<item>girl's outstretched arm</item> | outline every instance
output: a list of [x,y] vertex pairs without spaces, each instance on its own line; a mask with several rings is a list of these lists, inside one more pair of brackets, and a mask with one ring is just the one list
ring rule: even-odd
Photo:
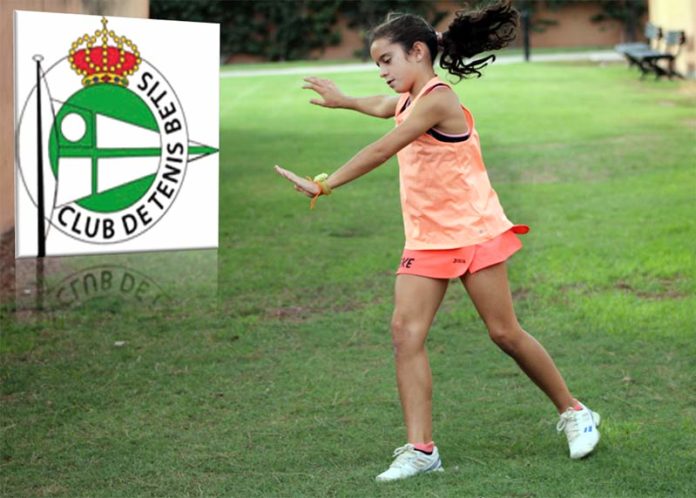
[[[457,113],[459,104],[457,97],[451,90],[441,91],[435,90],[421,98],[405,121],[378,140],[367,146],[327,178],[325,182],[329,188],[333,189],[349,182],[367,173],[385,162],[400,150],[451,114],[453,107]],[[319,188],[313,181],[303,178],[289,170],[276,166],[277,173],[289,180],[295,185],[295,189],[311,197],[319,193]]]
[[303,80],[306,82],[303,88],[313,90],[319,94],[321,98],[314,98],[310,100],[310,103],[324,107],[333,108],[341,108],[354,110],[372,116],[386,118],[393,117],[396,111],[396,105],[399,97],[383,95],[366,97],[351,97],[344,94],[340,91],[333,81],[314,77],[308,77]]

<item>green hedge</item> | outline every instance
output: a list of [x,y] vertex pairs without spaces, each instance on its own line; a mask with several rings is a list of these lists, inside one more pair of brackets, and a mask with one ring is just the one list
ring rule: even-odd
[[[359,0],[304,0],[282,1],[273,0],[213,1],[151,0],[150,13],[151,18],[212,22],[221,23],[221,52],[223,56],[242,54],[262,57],[271,61],[306,59],[312,51],[340,44],[341,38],[336,26],[339,16],[346,18],[350,27],[365,33],[369,27],[379,22],[391,11],[406,11],[420,14],[436,23],[445,14],[435,12],[433,3],[426,0],[385,0],[381,1]],[[367,52],[360,54],[365,57]]]
[[[341,44],[341,37],[336,25],[339,18],[346,19],[349,27],[361,33],[364,41],[369,29],[383,20],[387,13],[394,11],[404,11],[422,15],[434,26],[449,13],[435,10],[435,1],[427,0],[247,0],[231,1],[205,0],[194,1],[182,0],[150,0],[150,14],[152,18],[212,22],[221,23],[221,55],[225,57],[237,54],[257,56],[270,61],[308,59],[312,51]],[[647,11],[647,0],[597,0],[603,11],[592,20],[598,21],[613,19],[623,22],[630,40],[636,33],[641,31],[639,20]],[[532,30],[541,31],[554,24],[553,20],[540,18],[535,13],[541,4],[538,0],[515,0],[514,5],[521,10],[526,9],[530,12]],[[495,0],[450,1],[451,9],[472,8],[488,4]],[[553,10],[579,0],[545,0],[546,5]],[[365,45],[355,55],[364,59],[369,57],[369,48]]]

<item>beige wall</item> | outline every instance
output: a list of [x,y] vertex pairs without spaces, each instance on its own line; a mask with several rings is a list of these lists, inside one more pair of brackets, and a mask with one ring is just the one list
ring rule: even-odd
[[649,13],[650,21],[663,29],[663,32],[675,30],[685,31],[686,35],[686,44],[682,47],[681,52],[676,60],[676,70],[682,74],[692,78],[696,78],[696,0],[649,0]]
[[149,13],[149,0],[0,0],[0,237],[14,226],[14,159],[13,86],[13,10],[20,10],[108,15],[147,18]]

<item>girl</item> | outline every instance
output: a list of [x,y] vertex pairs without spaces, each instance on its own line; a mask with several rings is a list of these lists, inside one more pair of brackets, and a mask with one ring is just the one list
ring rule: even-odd
[[573,460],[588,455],[598,443],[600,417],[574,398],[544,347],[519,326],[513,308],[505,261],[522,246],[515,234],[529,231],[525,225],[513,225],[507,218],[489,181],[482,159],[479,138],[471,112],[460,104],[456,94],[434,74],[433,63],[442,45],[441,66],[460,79],[479,72],[494,56],[464,62],[482,52],[502,48],[514,38],[519,16],[506,0],[478,12],[458,12],[448,31],[440,35],[422,18],[410,14],[392,15],[372,32],[371,55],[387,85],[399,95],[354,98],[343,95],[332,81],[309,77],[304,87],[320,94],[311,103],[330,108],[348,108],[376,117],[395,117],[396,127],[376,142],[371,143],[331,175],[321,174],[310,181],[276,165],[276,171],[295,185],[296,190],[316,199],[380,166],[394,154],[398,156],[401,200],[405,232],[405,246],[395,283],[395,308],[391,324],[398,387],[407,433],[407,444],[395,450],[393,464],[376,479],[387,481],[443,469],[437,448],[432,439],[431,405],[432,393],[431,372],[425,347],[426,336],[451,278],[460,278],[495,344],[512,357],[532,381],[548,396],[560,414],[557,431],[565,431]]

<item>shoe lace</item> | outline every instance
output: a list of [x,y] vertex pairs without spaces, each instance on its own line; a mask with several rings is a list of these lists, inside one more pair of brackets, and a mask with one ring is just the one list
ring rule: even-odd
[[407,464],[411,459],[415,456],[414,447],[411,443],[409,443],[401,447],[396,448],[393,454],[395,458],[394,462],[389,466],[392,468],[400,468]]
[[569,441],[574,440],[580,433],[578,418],[574,409],[570,408],[561,415],[556,427],[558,433],[565,431],[567,437]]

